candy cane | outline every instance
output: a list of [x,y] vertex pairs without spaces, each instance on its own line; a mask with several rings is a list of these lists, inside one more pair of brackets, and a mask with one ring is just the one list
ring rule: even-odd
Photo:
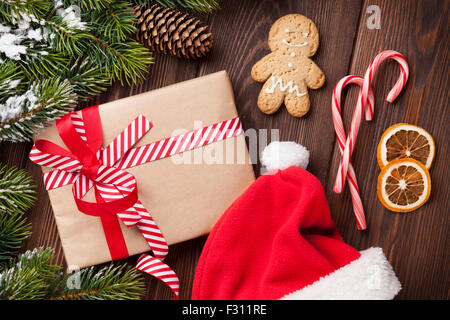
[[346,179],[352,152],[354,148],[362,117],[362,113],[366,110],[366,119],[371,120],[373,116],[374,106],[368,106],[367,103],[371,82],[374,74],[382,62],[387,59],[392,59],[400,63],[401,73],[396,83],[386,97],[386,101],[390,102],[394,101],[404,87],[406,83],[409,73],[408,65],[405,58],[399,53],[395,51],[389,50],[382,52],[375,57],[365,74],[363,85],[361,89],[361,93],[353,116],[348,138],[345,144],[344,152],[342,155],[334,187],[334,192],[341,193],[345,184]]
[[[406,60],[404,56],[396,51],[391,50],[387,50],[380,53],[374,58],[365,74],[364,79],[364,84],[361,90],[362,90],[362,106],[366,103],[367,99],[367,95],[374,75],[379,66],[383,61],[388,59],[392,59],[399,63],[400,67],[400,75],[396,83],[386,97],[385,100],[391,103],[397,98],[406,84],[409,74],[409,68]],[[374,105],[369,105],[366,109],[365,117],[367,121],[371,121],[373,117],[374,109]]]
[[[336,134],[341,154],[344,152],[344,147],[346,143],[346,136],[342,119],[341,108],[341,95],[344,88],[350,84],[356,84],[362,87],[364,79],[358,76],[351,75],[343,78],[337,83],[333,91],[332,104],[332,116]],[[354,169],[350,161],[347,179],[348,181],[352,199],[354,213],[356,218],[358,230],[362,230],[366,229],[366,222],[362,203],[356,177]],[[367,104],[372,107],[374,102],[374,98],[372,90],[369,87]]]

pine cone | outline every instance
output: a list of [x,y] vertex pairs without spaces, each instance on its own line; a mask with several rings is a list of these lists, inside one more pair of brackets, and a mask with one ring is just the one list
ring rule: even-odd
[[180,58],[191,59],[195,59],[203,57],[211,50],[213,42],[212,34],[208,31],[208,27],[196,17],[173,8],[165,8],[155,3],[147,7],[139,5],[135,7],[135,14],[137,18],[137,39],[147,47],[154,51],[170,54]]

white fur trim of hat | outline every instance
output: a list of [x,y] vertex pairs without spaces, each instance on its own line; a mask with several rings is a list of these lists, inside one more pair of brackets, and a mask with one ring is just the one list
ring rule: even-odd
[[284,141],[275,141],[267,145],[263,151],[261,157],[261,164],[265,167],[267,171],[271,171],[279,169],[282,170],[287,168],[291,166],[296,166],[305,169],[307,168],[309,161],[310,153],[307,148],[301,145],[294,142]]

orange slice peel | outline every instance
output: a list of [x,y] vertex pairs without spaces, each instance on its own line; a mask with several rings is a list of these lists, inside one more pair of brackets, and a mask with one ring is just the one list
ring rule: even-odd
[[431,181],[429,173],[426,167],[419,161],[409,158],[393,160],[383,167],[378,177],[377,190],[377,194],[380,201],[387,209],[396,212],[409,212],[417,209],[428,201],[431,190]]
[[382,168],[392,161],[399,159],[411,158],[422,163],[427,169],[430,169],[435,156],[435,143],[433,138],[427,131],[420,127],[405,123],[399,123],[388,128],[383,134],[378,145],[377,152],[377,158],[380,168]]

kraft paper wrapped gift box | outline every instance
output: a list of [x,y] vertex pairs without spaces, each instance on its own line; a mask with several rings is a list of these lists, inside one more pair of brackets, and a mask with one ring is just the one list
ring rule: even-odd
[[[254,174],[249,158],[244,135],[238,135],[203,147],[127,169],[137,180],[139,198],[159,227],[168,244],[174,244],[207,234],[224,211],[254,180]],[[141,113],[154,125],[134,147],[140,146],[172,136],[180,133],[180,129],[190,130],[197,129],[200,120],[202,127],[237,117],[232,88],[226,72],[222,71],[210,75],[179,83],[160,89],[99,105],[103,136],[103,147],[105,147]],[[70,184],[48,192],[68,266],[77,266],[81,268],[110,261],[111,257],[100,218],[82,214],[77,208]],[[149,251],[148,245],[136,227],[128,228],[120,222],[122,232],[130,256]],[[43,130],[35,139],[47,139],[65,148],[55,125]],[[201,157],[207,152],[214,155],[216,150],[224,150],[217,153],[216,163],[210,163]],[[92,202],[94,198],[92,190],[83,198]],[[43,172],[52,170],[43,166]],[[174,161],[173,156],[179,157]]]

